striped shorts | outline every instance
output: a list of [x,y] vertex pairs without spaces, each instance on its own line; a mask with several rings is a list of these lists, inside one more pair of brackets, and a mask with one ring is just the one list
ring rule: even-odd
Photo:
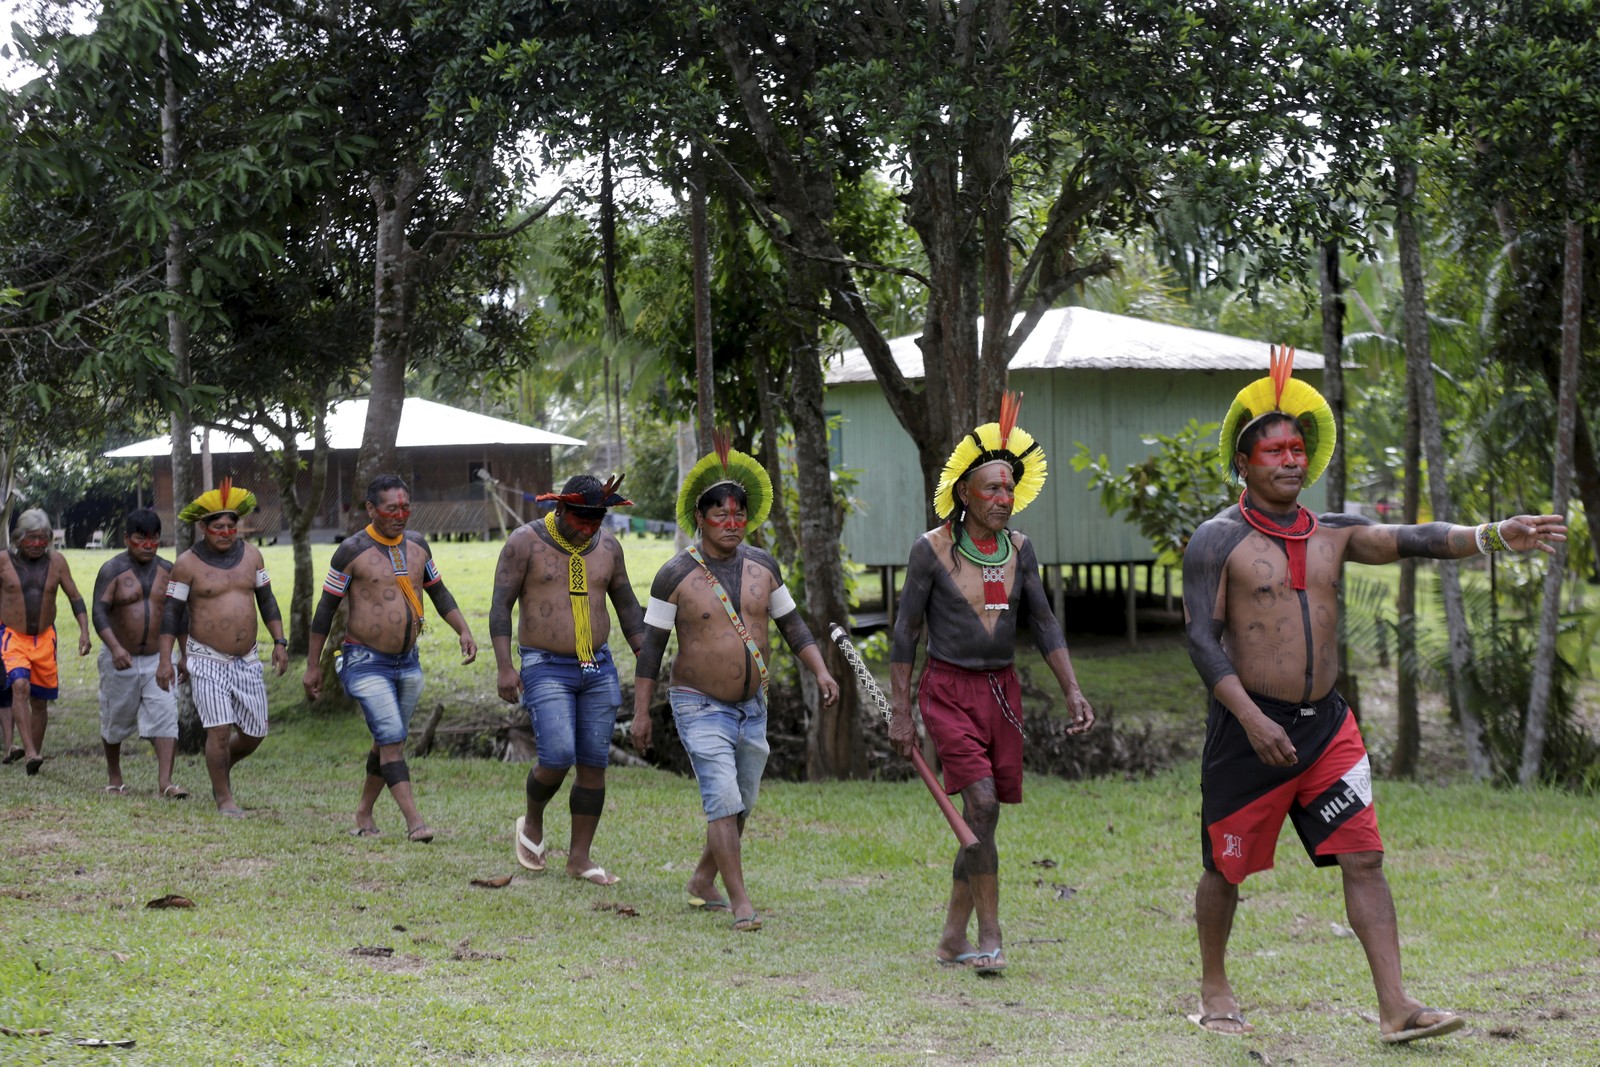
[[188,639],[186,664],[192,683],[192,693],[199,717],[206,728],[234,725],[245,735],[264,738],[268,731],[268,701],[262,665],[254,650],[245,656],[233,656],[218,651],[196,640],[192,636]]

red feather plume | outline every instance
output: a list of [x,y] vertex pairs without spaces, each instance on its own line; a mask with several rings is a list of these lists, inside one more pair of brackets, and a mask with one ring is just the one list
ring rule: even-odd
[[712,433],[714,448],[725,471],[727,471],[731,446],[731,437],[727,431],[720,429],[714,428]]
[[1008,390],[1003,393],[998,423],[1001,449],[1007,448],[1009,437],[1016,424],[1022,400],[1024,394]]
[[232,485],[231,476],[225,476],[221,481],[218,487],[220,491],[221,505],[225,510],[229,505],[229,497],[231,493]]

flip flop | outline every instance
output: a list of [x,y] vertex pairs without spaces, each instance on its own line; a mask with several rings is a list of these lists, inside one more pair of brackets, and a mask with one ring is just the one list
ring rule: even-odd
[[381,831],[374,827],[354,827],[349,830],[349,835],[362,838],[373,838],[381,835]]
[[124,782],[123,784],[113,785],[108,784],[103,788],[103,792],[107,794],[118,795],[128,795],[129,791],[129,787]]
[[174,783],[169,785],[161,791],[160,796],[165,799],[176,800],[180,800],[189,799],[190,793],[181,786]]
[[10,751],[3,759],[0,759],[0,764],[7,765],[14,763],[24,758],[25,754],[25,749],[18,747],[14,747]]
[[[617,884],[621,879],[608,874],[602,866],[594,866],[576,876],[580,880],[584,880],[601,887]],[[598,881],[594,880],[598,877]]]
[[518,816],[514,825],[514,848],[517,862],[527,870],[541,872],[546,869],[545,853],[547,849],[542,842],[536,843],[529,839],[524,832],[526,816]]
[[36,757],[26,761],[25,766],[26,776],[36,776],[41,768],[44,761],[43,757]]
[[735,918],[732,924],[732,929],[739,932],[753,932],[761,929],[762,921],[754,912],[749,915]]
[[[1003,957],[1002,950],[997,950],[979,952],[969,965],[979,975],[986,975],[997,974],[1005,969],[1007,964]],[[987,963],[981,962],[988,959]]]
[[[1458,1015],[1428,1007],[1418,1007],[1408,1018],[1402,1029],[1388,1034],[1382,1034],[1381,1038],[1384,1043],[1395,1044],[1405,1043],[1415,1040],[1448,1034],[1460,1029],[1465,1025],[1465,1019]],[[1446,1017],[1426,1026],[1418,1026],[1417,1021],[1423,1014],[1442,1014]]]
[[940,956],[936,953],[935,960],[942,967],[948,969],[966,968],[972,964],[970,962],[985,954],[976,951],[960,953],[953,958],[947,958]]
[[[1205,1014],[1199,1013],[1188,1015],[1188,1020],[1206,1032],[1227,1036],[1242,1036],[1253,1033],[1255,1029],[1253,1025],[1247,1022],[1239,1011],[1221,1012]],[[1235,1024],[1239,1029],[1223,1029],[1211,1024],[1224,1022]]]
[[433,830],[425,824],[412,829],[407,832],[407,840],[414,843],[428,843],[432,841],[435,835]]
[[722,899],[706,899],[690,895],[687,902],[691,908],[712,912],[725,912],[731,909],[728,902]]

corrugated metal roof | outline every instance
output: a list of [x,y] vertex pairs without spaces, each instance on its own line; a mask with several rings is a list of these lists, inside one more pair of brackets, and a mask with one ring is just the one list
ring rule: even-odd
[[[1250,370],[1267,373],[1269,343],[1108,313],[1080,307],[1065,307],[1046,312],[1010,364],[1010,370],[1047,369]],[[876,378],[861,348],[848,349],[829,365],[826,381],[829,385],[872,381]],[[910,378],[923,377],[923,357],[914,334],[891,340],[890,349],[903,374]],[[1323,369],[1321,354],[1302,350],[1296,354],[1296,368]]]
[[[583,440],[418,398],[405,399],[396,441],[396,448],[459,445],[510,444],[583,445]],[[335,450],[359,449],[367,415],[368,399],[340,401],[331,410],[326,424],[330,447]],[[163,435],[104,453],[109,458],[138,458],[171,454],[171,435]],[[252,452],[252,445],[244,438],[212,430],[209,449],[215,454]],[[263,432],[259,438],[271,448],[280,447],[277,439]],[[200,453],[201,431],[195,430],[191,452]],[[297,444],[303,450],[311,449],[310,437],[302,436]]]

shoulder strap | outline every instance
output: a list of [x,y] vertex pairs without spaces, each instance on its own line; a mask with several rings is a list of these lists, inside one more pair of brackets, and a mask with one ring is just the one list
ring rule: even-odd
[[750,635],[747,628],[731,603],[731,599],[722,585],[706,564],[696,545],[689,545],[686,552],[698,563],[708,579],[716,595],[723,606],[737,634],[743,641],[758,667],[763,692],[767,690],[769,673],[760,649]]

